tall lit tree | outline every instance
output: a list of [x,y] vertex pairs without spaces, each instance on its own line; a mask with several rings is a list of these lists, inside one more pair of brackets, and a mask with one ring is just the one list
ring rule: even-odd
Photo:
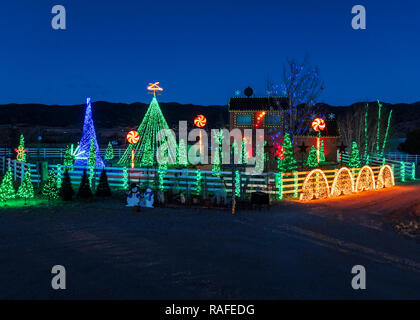
[[9,169],[4,176],[0,185],[0,198],[4,203],[8,200],[13,199],[15,198],[16,194],[13,184],[13,178],[12,173],[10,167]]
[[96,163],[96,151],[95,144],[93,139],[91,139],[91,141],[89,151],[88,165],[91,167],[95,167]]
[[176,163],[176,155],[177,145],[175,136],[171,134],[167,136],[161,136],[163,128],[169,130],[169,127],[158,103],[156,96],[154,96],[141,123],[137,130],[139,134],[140,142],[136,144],[130,144],[117,164],[121,166],[131,166],[131,157],[132,151],[134,148],[135,156],[135,164],[140,166],[155,167],[157,166],[157,151],[162,144],[166,143],[167,145],[168,159],[170,163]]
[[95,129],[92,117],[92,109],[91,102],[90,98],[87,98],[87,105],[85,113],[83,128],[83,132],[81,140],[79,145],[81,157],[76,157],[74,165],[77,166],[85,166],[89,165],[88,162],[88,156],[90,152],[92,139],[93,139],[96,152],[96,157],[95,162],[97,167],[103,167],[104,165],[103,161],[100,155]]
[[246,142],[244,137],[242,140],[241,149],[241,160],[242,164],[248,164],[248,155]]
[[320,156],[319,160],[321,163],[326,161],[325,155],[324,144],[323,140],[321,140],[320,149]]

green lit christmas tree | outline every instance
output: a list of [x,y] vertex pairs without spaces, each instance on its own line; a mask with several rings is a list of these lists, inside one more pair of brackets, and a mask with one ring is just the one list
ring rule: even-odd
[[0,185],[0,198],[4,203],[8,200],[13,199],[15,198],[16,194],[13,184],[13,178],[12,173],[10,167],[9,169],[4,176]]
[[351,151],[349,165],[350,168],[359,168],[361,167],[361,163],[360,158],[359,151],[358,147],[357,142],[353,141]]
[[320,156],[319,160],[321,164],[322,163],[326,161],[325,154],[324,146],[324,142],[322,141],[321,140],[320,149]]
[[282,151],[284,155],[284,158],[279,162],[280,170],[282,173],[296,171],[297,167],[297,162],[295,158],[294,157],[294,149],[291,138],[289,133],[285,133],[284,140],[284,142],[282,146]]
[[31,181],[31,174],[30,170],[27,170],[24,176],[24,178],[19,188],[18,189],[17,196],[25,200],[25,205],[27,200],[27,199],[31,199],[34,198],[34,190],[33,185]]
[[113,147],[111,142],[109,142],[106,150],[105,159],[108,160],[112,160],[114,157],[114,152]]
[[42,195],[48,198],[50,200],[59,198],[58,197],[58,193],[57,180],[55,175],[54,170],[50,170],[48,175],[48,179],[46,183],[44,184],[42,192]]
[[318,166],[317,157],[317,152],[315,147],[313,146],[312,146],[310,151],[306,162],[306,166],[313,168]]
[[222,149],[224,138],[223,132],[224,131],[221,130],[217,131],[212,131],[214,135],[214,139],[215,143],[217,141],[219,142],[218,147],[213,149],[212,152],[212,169],[213,175],[218,176],[219,176],[219,172],[221,171],[222,157],[223,156]]
[[127,167],[131,166],[131,151],[135,149],[135,167],[157,167],[157,157],[156,153],[158,149],[163,143],[167,143],[168,147],[168,161],[171,163],[176,163],[176,156],[177,144],[175,138],[175,136],[171,135],[158,139],[158,133],[163,129],[170,129],[157,101],[156,96],[154,96],[141,123],[137,130],[140,138],[139,143],[135,144],[130,144],[119,161],[118,165]]

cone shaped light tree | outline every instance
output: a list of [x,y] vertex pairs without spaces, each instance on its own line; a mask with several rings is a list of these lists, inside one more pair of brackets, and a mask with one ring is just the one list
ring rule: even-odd
[[169,130],[169,127],[157,101],[156,96],[154,96],[140,125],[137,130],[140,139],[138,143],[129,145],[118,163],[121,166],[130,167],[131,161],[132,150],[134,150],[134,162],[136,167],[157,167],[158,165],[157,152],[160,147],[164,147],[165,142],[167,147],[164,151],[162,148],[162,156],[165,152],[169,162],[174,164],[176,163],[177,145],[175,137],[173,134],[161,134],[163,129]]
[[96,153],[96,158],[95,165],[98,167],[103,167],[104,163],[101,157],[99,152],[99,148],[96,136],[96,133],[92,117],[92,108],[90,98],[87,98],[87,105],[86,109],[85,114],[82,137],[80,143],[79,154],[76,158],[75,163],[74,161],[74,166],[87,166],[88,164],[89,153],[91,144],[91,140],[93,140]]

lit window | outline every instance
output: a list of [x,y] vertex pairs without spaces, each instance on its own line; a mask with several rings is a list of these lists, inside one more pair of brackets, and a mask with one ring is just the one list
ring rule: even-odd
[[239,125],[251,125],[252,123],[252,116],[250,115],[237,115],[236,118],[236,124]]
[[266,125],[280,125],[281,123],[281,116],[277,114],[270,114],[266,115],[264,120]]

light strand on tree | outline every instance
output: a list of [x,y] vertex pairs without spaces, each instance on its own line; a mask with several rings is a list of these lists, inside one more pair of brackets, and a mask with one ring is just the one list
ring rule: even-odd
[[[369,106],[370,105],[366,104],[365,114],[364,121],[364,135],[365,141],[364,148],[364,152],[363,154],[365,159],[367,158],[368,152],[368,110]],[[366,164],[368,164],[367,162]]]
[[382,104],[381,104],[378,99],[377,104],[378,102],[378,119],[377,130],[376,147],[376,153],[379,154],[380,148],[380,132],[381,120],[381,116]]
[[381,156],[383,155],[385,151],[386,145],[388,139],[389,131],[392,115],[393,110],[390,110],[389,116],[388,117],[387,126],[383,143],[382,148]]

